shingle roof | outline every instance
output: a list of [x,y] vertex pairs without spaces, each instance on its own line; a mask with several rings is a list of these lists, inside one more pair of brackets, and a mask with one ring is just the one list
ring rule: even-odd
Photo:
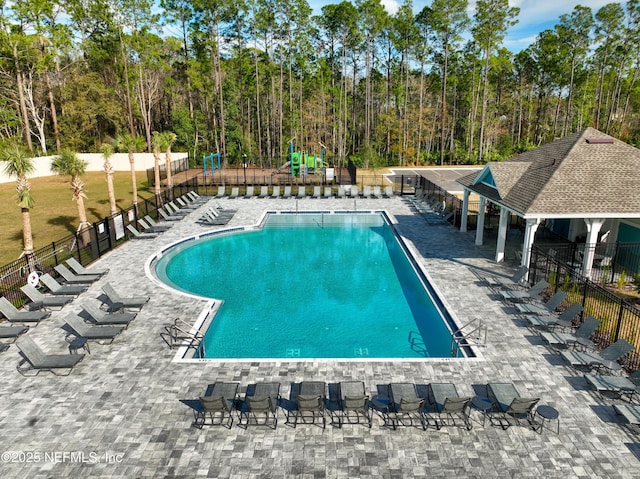
[[[490,162],[482,172],[468,175],[458,180],[464,186],[524,216],[587,216],[601,215],[610,217],[615,215],[640,217],[640,150],[592,128],[586,129],[519,155],[504,162]],[[493,177],[497,191],[475,181],[488,167]]]

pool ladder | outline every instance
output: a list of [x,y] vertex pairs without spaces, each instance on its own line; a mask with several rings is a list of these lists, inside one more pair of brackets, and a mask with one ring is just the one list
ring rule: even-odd
[[[452,333],[451,352],[451,357],[457,357],[459,352],[460,348],[472,345],[482,346],[486,345],[487,331],[487,327],[482,324],[482,320],[476,317]],[[466,331],[465,331],[466,328],[472,328]]]
[[177,317],[169,327],[169,336],[170,348],[174,350],[174,347],[184,347],[197,349],[198,357],[203,358],[205,355],[204,338],[202,332],[197,328],[195,332],[191,332],[194,328],[189,323]]

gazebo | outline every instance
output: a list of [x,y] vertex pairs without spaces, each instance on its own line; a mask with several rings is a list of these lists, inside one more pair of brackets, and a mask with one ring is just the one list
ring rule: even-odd
[[500,209],[495,261],[504,261],[509,215],[517,215],[524,220],[525,226],[521,265],[528,265],[536,231],[543,220],[554,231],[572,241],[584,236],[587,247],[582,259],[582,270],[585,277],[590,277],[594,259],[595,245],[605,237],[607,242],[640,242],[640,150],[593,128],[588,128],[532,150],[525,152],[503,162],[490,162],[479,172],[462,177],[458,181],[464,188],[460,231],[467,231],[469,197],[473,193],[480,198],[475,243],[482,246],[487,200]]

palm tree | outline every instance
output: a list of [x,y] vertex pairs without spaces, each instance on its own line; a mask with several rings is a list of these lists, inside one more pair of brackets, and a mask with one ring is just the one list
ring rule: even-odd
[[121,133],[115,138],[114,145],[117,150],[122,151],[126,151],[128,154],[131,170],[132,190],[132,201],[134,208],[137,206],[137,188],[134,153],[143,149],[146,142],[143,137],[138,136],[134,136],[129,133]]
[[0,161],[4,162],[4,170],[7,175],[16,177],[16,189],[18,197],[17,205],[21,208],[22,218],[23,240],[24,249],[22,254],[27,258],[30,272],[35,270],[35,265],[33,261],[33,240],[30,219],[30,209],[34,207],[35,203],[31,195],[29,182],[26,176],[34,171],[35,168],[31,157],[29,153],[16,145],[12,145],[0,151]]
[[87,220],[84,202],[86,195],[84,191],[84,184],[80,178],[86,171],[87,163],[77,157],[76,153],[67,149],[63,149],[60,154],[52,162],[51,167],[51,171],[56,174],[70,176],[70,181],[72,192],[72,199],[76,202],[78,211],[79,222],[78,231],[82,231],[82,240],[85,245],[90,242],[90,237],[88,229],[90,225]]
[[160,160],[159,156],[160,154],[160,150],[165,148],[163,135],[156,131],[152,132],[152,140],[154,160],[154,193],[157,197],[161,194],[160,175],[160,163],[159,165]]
[[110,157],[114,154],[114,149],[112,145],[106,143],[101,146],[101,151],[103,155],[104,159],[104,164],[103,166],[105,173],[107,185],[110,208],[110,215],[112,216],[117,213],[117,209],[114,190],[113,183],[113,167],[110,161]]
[[171,175],[171,148],[177,139],[177,135],[175,133],[168,131],[161,133],[162,142],[165,152],[165,161],[167,176],[167,187],[172,189],[173,185],[173,181]]

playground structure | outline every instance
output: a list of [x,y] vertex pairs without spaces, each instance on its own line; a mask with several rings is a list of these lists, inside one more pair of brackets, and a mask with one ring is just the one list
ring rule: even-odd
[[203,156],[203,167],[204,179],[207,175],[207,163],[209,160],[210,164],[211,176],[213,176],[215,172],[216,166],[216,158],[217,160],[217,167],[218,171],[221,171],[221,156],[219,152],[218,152]]
[[295,177],[304,177],[308,175],[313,175],[324,172],[326,168],[325,157],[325,148],[322,147],[320,156],[310,154],[306,151],[294,151],[294,143],[292,139],[289,144],[289,161],[283,165],[278,170],[278,172],[286,167],[290,167],[291,175]]

